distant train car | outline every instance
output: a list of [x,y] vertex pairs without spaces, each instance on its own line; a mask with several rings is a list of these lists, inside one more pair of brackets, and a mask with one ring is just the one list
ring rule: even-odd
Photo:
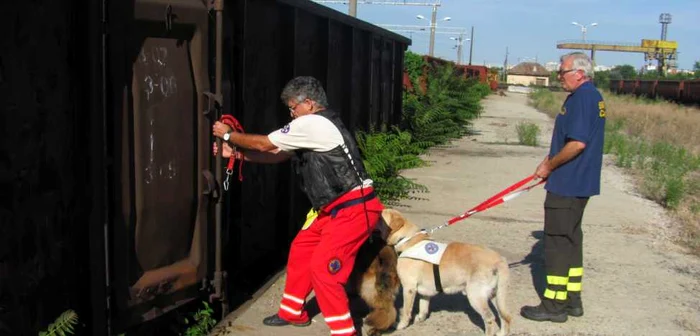
[[654,99],[656,95],[656,87],[659,80],[640,80],[638,83],[637,89],[634,93],[638,96]]
[[622,94],[634,94],[638,96],[661,99],[688,104],[700,104],[700,78],[693,80],[609,80],[609,87],[612,92]]
[[700,80],[697,79],[695,80],[684,81],[684,85],[682,95],[682,102],[687,103],[700,104]]
[[659,80],[656,89],[656,96],[667,100],[676,101],[680,101],[682,92],[684,87],[684,82],[679,80]]
[[459,76],[463,76],[465,78],[475,78],[480,82],[486,84],[488,83],[488,67],[484,66],[476,65],[458,65],[451,61],[427,55],[422,55],[423,58],[426,64],[433,67],[438,65],[442,66],[447,65],[452,65],[455,69],[455,74]]
[[405,90],[410,92],[413,91],[414,88],[409,75],[405,68],[403,72],[402,83]]
[[635,94],[636,92],[639,81],[635,79],[636,80],[623,80],[621,89],[619,93],[626,94]]
[[466,78],[476,78],[481,83],[487,83],[488,72],[488,68],[486,66],[472,65],[457,65],[457,67],[463,68],[465,72]]
[[623,81],[621,80],[615,79],[609,81],[609,88],[611,92],[616,93],[620,93],[622,86]]

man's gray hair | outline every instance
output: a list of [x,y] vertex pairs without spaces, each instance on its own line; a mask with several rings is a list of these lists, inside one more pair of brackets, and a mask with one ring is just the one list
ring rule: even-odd
[[572,52],[561,56],[560,61],[563,63],[567,58],[572,58],[572,69],[581,70],[586,77],[590,77],[593,73],[593,68],[592,61],[586,53],[582,52]]
[[322,107],[327,107],[328,104],[326,94],[320,81],[313,77],[307,76],[302,76],[291,79],[285,86],[280,97],[284,105],[287,104],[291,99],[299,103],[308,98],[309,99],[315,102]]

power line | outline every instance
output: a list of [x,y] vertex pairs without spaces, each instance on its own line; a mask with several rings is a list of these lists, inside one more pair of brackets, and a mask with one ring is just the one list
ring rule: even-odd
[[[437,27],[431,26],[409,25],[379,24],[380,27],[398,33],[410,33],[411,35],[414,33],[426,33],[430,30],[430,40],[429,55],[434,56],[433,51],[432,53],[435,43],[435,34],[440,34],[457,35],[460,37],[454,39],[458,41],[458,50],[457,63],[461,64],[462,43],[471,39],[465,39],[464,36],[466,33],[466,28],[462,27]],[[471,47],[470,49],[470,62],[471,60]]]
[[[428,6],[432,7],[432,16],[430,24],[431,36],[429,48],[429,55],[433,57],[436,30],[437,26],[437,10],[441,5],[441,0],[348,0],[311,0],[317,3],[324,4],[349,4],[348,14],[351,16],[356,17],[357,13],[357,4],[388,5],[413,6]],[[417,17],[423,19],[422,15]],[[443,20],[448,20],[451,18],[446,18]]]

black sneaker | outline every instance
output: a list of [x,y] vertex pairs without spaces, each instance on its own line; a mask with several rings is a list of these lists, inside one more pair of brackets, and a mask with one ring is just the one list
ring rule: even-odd
[[309,326],[311,324],[311,320],[309,319],[308,321],[304,322],[296,323],[287,321],[281,318],[278,314],[274,314],[263,319],[263,324],[269,326],[282,326],[291,325],[301,327]]
[[555,312],[551,312],[545,309],[545,307],[541,304],[537,306],[526,306],[522,307],[520,312],[521,316],[531,320],[538,321],[549,321],[553,322],[562,323],[566,322],[568,318],[567,311]]

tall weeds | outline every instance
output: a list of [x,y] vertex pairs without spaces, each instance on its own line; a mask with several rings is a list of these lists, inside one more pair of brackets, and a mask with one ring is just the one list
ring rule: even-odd
[[[629,170],[633,175],[638,177],[637,187],[644,196],[666,207],[677,220],[678,240],[690,248],[693,253],[700,255],[700,131],[700,110],[669,103],[638,99],[631,97],[604,93],[608,115],[605,138],[604,153],[614,155],[616,165]],[[567,93],[553,93],[546,90],[538,90],[531,95],[532,105],[553,116],[558,112]]]

